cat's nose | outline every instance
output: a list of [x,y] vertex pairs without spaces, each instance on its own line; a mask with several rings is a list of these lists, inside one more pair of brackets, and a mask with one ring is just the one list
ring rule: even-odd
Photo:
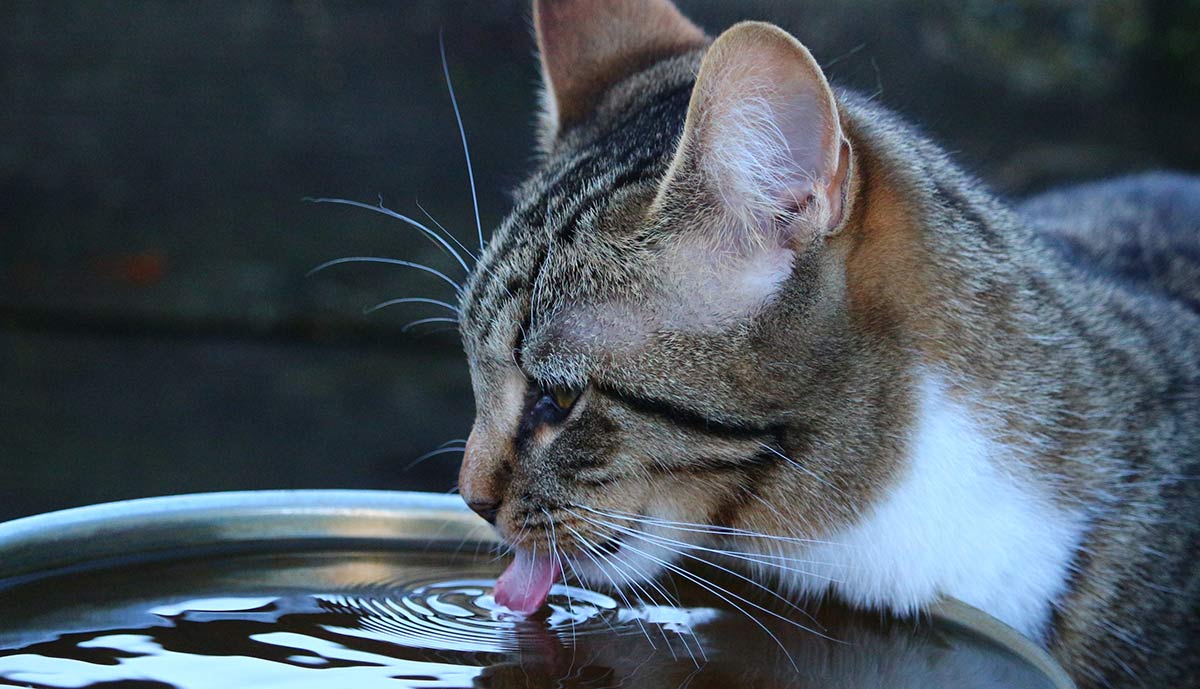
[[506,473],[503,469],[503,462],[494,442],[490,442],[484,431],[477,428],[472,430],[465,448],[459,478],[459,487],[460,493],[467,506],[490,524],[495,525],[503,502],[503,498],[507,485]]
[[475,512],[490,524],[495,525],[496,517],[501,504],[499,500],[487,498],[477,499],[467,500],[468,507]]

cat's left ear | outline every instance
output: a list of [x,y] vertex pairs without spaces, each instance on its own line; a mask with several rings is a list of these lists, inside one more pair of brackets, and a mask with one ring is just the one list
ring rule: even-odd
[[703,31],[681,14],[671,0],[533,0],[533,18],[544,83],[542,124],[539,138],[542,150],[548,150],[557,136],[584,119],[593,111],[604,92],[625,77],[661,59],[699,48],[708,41]]
[[795,250],[840,228],[846,207],[852,155],[850,145],[844,136],[834,95],[824,75],[809,51],[787,32],[770,24],[747,22],[732,27],[716,39],[703,60],[689,106],[684,133],[656,204],[665,212],[695,214],[697,203],[721,210],[719,224],[721,244],[786,247]]

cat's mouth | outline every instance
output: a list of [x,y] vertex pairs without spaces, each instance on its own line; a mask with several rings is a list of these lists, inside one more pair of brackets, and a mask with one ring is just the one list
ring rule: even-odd
[[[514,612],[527,615],[535,612],[543,606],[554,584],[564,576],[562,555],[548,548],[517,548],[514,552],[514,559],[498,579],[494,591],[494,600]],[[620,552],[622,544],[620,539],[614,537],[589,545],[588,549],[601,559],[614,557]]]
[[545,602],[553,585],[562,575],[562,566],[556,554],[547,548],[542,550],[518,548],[513,561],[498,579],[494,591],[494,598],[496,602],[515,612],[528,615],[538,610]]
[[613,537],[599,543],[594,546],[596,551],[601,554],[608,556],[615,556],[620,550],[622,546],[621,538]]
[[689,558],[690,541],[700,541],[698,534],[707,530],[702,525],[679,521],[687,516],[668,508],[659,516],[648,507],[625,504],[619,508],[573,505],[566,507],[534,507],[526,513],[518,528],[513,528],[517,518],[501,519],[497,529],[501,537],[513,548],[514,559],[498,579],[494,591],[494,601],[514,612],[525,615],[534,613],[543,606],[555,584],[563,580],[588,588],[651,596],[658,589],[654,581],[662,575],[679,571],[679,558]]

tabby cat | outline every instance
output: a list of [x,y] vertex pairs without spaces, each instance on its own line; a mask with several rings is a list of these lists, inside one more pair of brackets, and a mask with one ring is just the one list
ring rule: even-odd
[[702,547],[794,597],[831,595],[859,607],[913,615],[945,595],[977,606],[1048,647],[1081,685],[1198,686],[1200,483],[1195,480],[1200,459],[1200,179],[1178,175],[1150,175],[1068,189],[1013,207],[994,197],[909,124],[868,98],[832,88],[808,50],[779,27],[749,21],[710,39],[667,0],[543,0],[533,9],[545,89],[538,164],[464,287],[459,316],[478,409],[460,473],[461,494],[514,548],[516,559],[497,584],[496,598],[518,612],[537,610],[564,569],[595,585],[654,578],[687,563],[680,554]]

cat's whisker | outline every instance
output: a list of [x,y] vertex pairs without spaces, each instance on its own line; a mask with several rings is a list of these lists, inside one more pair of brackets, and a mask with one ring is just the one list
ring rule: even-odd
[[419,303],[430,304],[442,307],[448,309],[456,314],[460,313],[458,307],[444,301],[429,298],[419,297],[404,297],[385,301],[364,309],[363,311],[364,315],[370,314],[382,309],[390,306],[408,303]]
[[459,252],[452,247],[442,236],[422,223],[410,217],[390,209],[383,205],[382,197],[377,205],[373,205],[355,200],[327,197],[305,197],[305,201],[313,203],[346,205],[378,212],[406,223],[422,232],[428,238],[459,263],[466,272],[471,272],[469,267]]
[[664,560],[633,546],[625,545],[631,550],[658,563],[665,568],[695,583],[727,603],[754,622],[770,636],[790,658],[790,654],[777,636],[760,620],[750,612],[728,598],[729,597],[778,619],[807,633],[813,634],[834,642],[839,642],[819,632],[761,606],[687,569]]
[[868,44],[864,42],[835,57],[828,61],[823,63],[824,70],[826,70],[840,62],[854,55],[864,49]]
[[458,324],[458,320],[454,318],[444,317],[430,317],[415,320],[406,324],[401,328],[401,332],[407,332],[413,328],[420,325],[430,323],[435,323],[439,322],[446,323]]
[[780,450],[765,443],[760,443],[760,447],[768,451],[787,462],[791,466],[801,472],[829,488],[844,498],[846,495],[839,487],[822,477],[792,458],[786,455]]
[[[788,608],[803,615],[815,624],[819,624],[810,614],[774,590],[748,577],[707,559],[686,551],[654,540],[649,534],[610,523],[603,523],[587,519],[581,515],[575,515],[594,525],[609,528],[641,540],[651,545],[655,545],[679,555],[713,567],[752,585],[785,604]],[[761,610],[795,625],[804,630],[818,635],[830,640],[834,640],[820,632],[806,627],[770,610],[750,603]],[[628,542],[624,542],[622,547],[629,547]]]
[[493,558],[487,563],[490,564],[494,563],[507,556],[513,552],[513,547],[505,542],[500,542],[494,545],[493,551],[495,554]]
[[[615,554],[610,554],[609,559],[621,573],[622,578],[638,591],[638,595],[643,602],[648,602],[652,605],[658,605],[652,594],[641,585],[638,580],[648,581],[644,574],[639,572],[628,559],[622,558]],[[673,659],[679,660],[675,650],[666,632],[661,625],[655,625]],[[644,604],[641,609],[647,609]],[[696,657],[692,656],[694,663]]]
[[335,259],[325,262],[315,267],[306,273],[306,278],[324,270],[337,265],[349,263],[375,263],[393,265],[412,268],[429,273],[441,279],[453,287],[457,293],[461,293],[462,289],[461,285],[440,271],[420,263],[398,259],[382,257],[354,256]]
[[748,583],[756,588],[761,589],[793,610],[806,617],[815,624],[820,625],[808,612],[774,590],[758,582],[753,579],[710,560],[684,550],[698,550],[740,559],[765,567],[791,572],[836,583],[836,579],[826,576],[819,575],[807,570],[767,562],[737,553],[730,553],[679,542],[673,542],[648,534],[628,533],[632,536],[652,545],[656,545],[698,562],[711,566]]
[[[626,582],[628,582],[630,587],[636,589],[637,595],[655,604],[654,598],[637,580],[637,571],[624,561],[620,561],[620,559],[610,554],[605,558],[606,562],[610,563],[613,570]],[[667,633],[662,627],[658,627],[659,632],[662,636],[662,640],[671,654],[671,659],[678,659],[671,644],[671,640],[667,638]],[[576,531],[576,539],[580,540],[583,547],[595,547],[587,543],[587,540],[582,538]],[[551,531],[553,531],[553,518],[548,510],[541,510],[546,512],[547,519],[551,519]],[[638,625],[642,626],[642,631],[646,631],[646,625],[638,618]],[[632,575],[628,574],[622,564],[635,572]],[[644,581],[649,581],[645,575],[640,577]],[[626,601],[626,605],[632,608],[633,606]]]
[[706,552],[744,561],[762,566],[795,573],[837,583],[839,580],[804,569],[779,563],[788,562],[800,565],[827,566],[847,566],[834,563],[822,562],[774,554],[764,554],[714,548],[669,538],[664,536],[642,532],[645,536],[663,544],[669,544],[676,547]]
[[464,127],[449,71],[444,42],[442,35],[439,31],[439,48],[444,77],[460,134],[469,180],[473,206],[477,228],[480,253],[484,250],[484,244],[476,188],[470,154]]
[[[790,562],[795,564],[821,566],[846,566],[841,564],[812,560],[779,554],[756,553],[729,549],[713,548],[691,543],[659,534],[646,534],[649,536],[681,547],[695,549],[745,560],[766,566],[770,566],[813,576],[820,576],[812,572],[783,566],[770,561]],[[662,527],[650,521],[642,521],[644,525]],[[611,518],[633,521],[638,521],[625,517],[613,517]]]
[[734,598],[754,607],[762,609],[781,619],[804,629],[802,625],[764,609],[749,601],[708,580],[703,577],[648,553],[629,544],[624,546],[684,578],[694,583],[723,601],[745,616],[764,631],[779,647],[796,671],[800,671],[794,659],[777,635],[759,619],[731,599]]
[[[582,578],[579,574],[575,560],[569,555],[564,555],[564,561],[569,568],[571,575],[576,582],[582,583]],[[600,619],[615,636],[619,633],[610,621],[604,616],[600,616]],[[566,578],[566,571],[563,574],[565,584]],[[574,633],[574,622],[573,624],[573,635]]]
[[724,536],[736,536],[769,540],[802,545],[843,545],[828,541],[802,538],[763,533],[734,527],[671,520],[647,515],[599,510],[576,502],[573,506],[605,517],[628,520],[633,522],[657,526],[674,530]]
[[[588,556],[603,576],[609,580],[617,596],[623,601],[627,608],[632,610],[636,608],[620,587],[609,573],[610,568],[615,570],[611,565],[605,566],[602,562],[607,563],[611,562],[609,558],[575,529],[566,523],[562,525],[572,533],[583,548],[580,552]],[[652,648],[657,648],[639,617],[635,619]],[[620,572],[616,573],[621,576]]]
[[452,241],[469,257],[472,259],[473,263],[478,263],[478,256],[469,249],[452,233],[426,209],[422,205],[419,201],[415,201],[414,203],[426,218],[442,231],[442,233]]
[[[570,531],[582,548],[580,552],[588,557],[596,567],[599,572],[607,578],[612,585],[618,596],[621,596],[620,588],[607,572],[607,568],[595,557],[590,553],[595,547],[580,532],[568,524],[561,525]],[[629,601],[622,596],[625,603],[629,606]],[[602,558],[604,553],[600,553]]]
[[[633,571],[634,576],[663,597],[664,604],[670,607],[680,608],[678,600],[674,598],[646,572],[638,569],[631,560],[619,557],[619,551],[610,556],[614,560],[618,560]],[[687,640],[686,636],[680,634],[680,640],[696,667],[701,666]],[[701,659],[707,663],[708,658],[699,639],[693,637]],[[652,594],[642,589],[646,597],[652,604],[656,604]],[[669,640],[667,640],[668,649],[672,651],[672,658],[676,656]],[[666,636],[664,632],[664,640]]]
[[[544,507],[540,509],[547,518],[550,532],[550,538],[549,543],[553,559],[557,564],[557,568],[559,572],[564,572],[564,562],[557,541],[557,537],[553,519],[548,510]],[[569,587],[564,586],[563,589],[568,602],[568,606],[571,611],[572,641],[576,637],[574,610],[575,606],[569,592]]]
[[[629,566],[638,577],[644,584],[649,586],[662,596],[665,604],[674,607],[678,607],[680,603],[667,592],[660,585],[655,582],[653,577],[649,575],[644,571],[637,568],[629,560],[621,559],[622,562]],[[611,555],[615,559],[620,559],[615,555]],[[648,596],[653,603],[653,596]]]
[[459,453],[464,452],[464,448],[460,447],[443,447],[427,452],[416,458],[405,467],[404,471],[409,471],[426,460],[439,455],[458,452]]
[[[780,524],[785,524],[789,523],[793,520],[781,511],[778,507],[770,502],[754,491],[751,490],[744,493],[753,499],[778,518]],[[813,541],[813,543],[825,546],[836,546],[849,549],[853,547],[848,544],[827,540],[822,541]],[[827,519],[829,514],[825,514]]]

